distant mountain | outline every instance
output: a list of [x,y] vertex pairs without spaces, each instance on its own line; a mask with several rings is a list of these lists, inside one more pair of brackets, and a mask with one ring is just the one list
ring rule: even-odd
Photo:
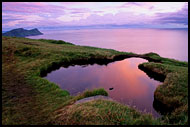
[[14,29],[9,31],[2,34],[2,36],[6,36],[17,37],[23,37],[30,36],[40,35],[44,34],[40,32],[37,28],[29,30],[26,30],[22,28],[16,28],[18,29]]
[[72,30],[87,29],[121,29],[125,28],[123,29],[132,28],[130,29],[134,28],[141,29],[141,28],[150,29],[175,29],[179,30],[180,29],[187,30],[188,28],[189,27],[185,28],[187,27],[182,28],[167,26],[163,26],[144,24],[125,24],[121,25],[113,24],[106,24],[104,25],[94,25],[78,26],[58,26],[54,27],[56,26],[46,27],[39,27],[40,29],[45,30],[57,30],[55,31],[60,30]]

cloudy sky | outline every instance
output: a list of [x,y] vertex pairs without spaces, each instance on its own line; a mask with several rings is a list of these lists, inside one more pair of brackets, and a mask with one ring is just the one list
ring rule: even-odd
[[53,27],[76,26],[80,26],[103,25],[110,25],[108,24],[116,25],[141,26],[152,27],[156,27],[161,28],[159,27],[178,28],[188,28],[188,2],[2,2],[2,27],[4,31],[7,30],[23,27],[24,28],[40,28]]

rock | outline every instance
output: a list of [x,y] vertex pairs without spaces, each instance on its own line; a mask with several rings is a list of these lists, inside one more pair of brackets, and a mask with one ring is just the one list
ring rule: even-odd
[[78,104],[87,102],[100,99],[106,100],[115,101],[113,99],[107,96],[97,95],[95,96],[84,98],[75,102],[74,104]]
[[109,90],[113,90],[113,86],[112,88],[109,88]]

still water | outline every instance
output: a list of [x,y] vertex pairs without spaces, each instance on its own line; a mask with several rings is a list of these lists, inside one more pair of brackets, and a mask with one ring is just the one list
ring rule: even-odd
[[[51,73],[47,74],[46,79],[59,85],[63,89],[69,91],[71,95],[76,95],[79,93],[83,92],[87,89],[91,90],[95,88],[104,88],[108,93],[111,98],[119,102],[127,105],[134,106],[141,111],[145,111],[153,114],[154,117],[159,117],[160,115],[154,110],[153,105],[154,96],[154,92],[157,86],[161,84],[161,82],[151,79],[142,71],[138,68],[138,64],[148,61],[143,59],[137,58],[130,58],[120,61],[113,62],[106,65],[96,65],[98,64],[79,66],[80,65],[70,66],[67,68],[61,67],[60,69],[52,71]],[[109,88],[113,88],[113,90],[109,90]]]
[[40,30],[45,34],[43,35],[35,36],[31,36],[27,38],[39,39],[41,38],[45,39],[49,39],[62,40],[73,43],[73,44],[82,45],[93,46],[97,47],[114,49],[120,51],[132,52],[137,53],[143,53],[154,52],[159,54],[160,56],[165,57],[172,58],[183,61],[188,61],[188,30],[186,29],[176,30],[178,29],[85,29],[81,30],[68,30],[50,31],[46,31]]

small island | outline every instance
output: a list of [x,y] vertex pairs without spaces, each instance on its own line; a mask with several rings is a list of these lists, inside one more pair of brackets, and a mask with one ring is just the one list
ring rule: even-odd
[[16,28],[18,29],[14,29],[9,31],[2,34],[3,36],[18,37],[34,36],[38,35],[42,35],[44,33],[42,33],[36,28],[29,30],[28,30],[21,28]]

